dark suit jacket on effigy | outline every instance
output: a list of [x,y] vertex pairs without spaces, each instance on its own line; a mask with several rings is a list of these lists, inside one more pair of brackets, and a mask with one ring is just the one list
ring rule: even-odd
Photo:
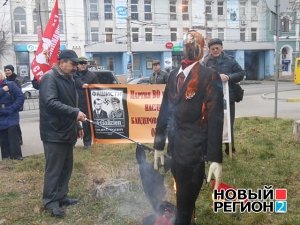
[[[177,94],[177,76],[179,68],[172,71],[165,89],[160,111],[157,122],[155,139],[154,144],[154,148],[160,150],[164,149],[167,133],[169,142],[168,147],[168,151],[176,162],[184,165],[191,164],[195,164],[201,161],[205,160],[222,163],[222,138],[224,113],[223,106],[223,91],[222,82],[218,73],[197,63],[196,63],[190,72],[183,85],[181,91]],[[192,79],[192,70],[198,70],[199,79],[198,90],[190,100],[186,98],[186,91],[188,82]]]

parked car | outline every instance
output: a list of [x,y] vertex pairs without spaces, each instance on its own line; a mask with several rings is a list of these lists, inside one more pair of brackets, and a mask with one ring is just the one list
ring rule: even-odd
[[148,77],[143,77],[134,79],[128,81],[127,84],[150,84],[150,78]]
[[99,70],[91,68],[90,67],[90,71],[91,71],[97,75],[98,80],[98,84],[118,84],[120,83],[115,75],[113,71],[107,70]]
[[34,88],[31,82],[27,82],[21,85],[21,87],[22,91],[24,95],[25,99],[36,98],[38,98],[39,94],[39,91]]

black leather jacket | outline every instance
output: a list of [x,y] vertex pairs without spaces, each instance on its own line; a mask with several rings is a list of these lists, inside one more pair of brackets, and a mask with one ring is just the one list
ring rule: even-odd
[[40,82],[39,100],[40,110],[40,132],[41,140],[46,142],[71,143],[76,143],[78,126],[76,120],[79,111],[77,107],[78,96],[77,95],[74,81],[72,77],[68,77],[56,66],[55,66],[43,76]]
[[215,58],[210,55],[207,55],[204,59],[202,63],[204,66],[209,67],[215,70],[220,74],[225,74],[229,76],[229,90],[230,102],[234,102],[235,96],[234,98],[233,86],[244,78],[245,74],[245,72],[234,58],[228,55],[223,52],[220,56]]

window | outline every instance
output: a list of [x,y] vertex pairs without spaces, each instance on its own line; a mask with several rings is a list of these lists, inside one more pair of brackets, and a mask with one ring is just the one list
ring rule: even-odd
[[245,28],[240,28],[240,41],[245,41],[245,40],[246,35],[245,37],[246,32],[245,34],[246,30]]
[[251,5],[251,19],[253,20],[257,20],[258,19],[257,14],[257,2],[253,2],[252,0]]
[[151,5],[151,0],[144,0],[144,19],[147,20],[152,20]]
[[281,31],[284,32],[289,32],[290,30],[290,22],[289,18],[285,16],[285,17],[282,18],[281,23]]
[[131,20],[139,20],[138,11],[138,0],[131,0]]
[[37,25],[38,27],[37,22],[37,13],[35,8],[33,11],[33,30],[34,28],[33,33],[36,34],[37,34]]
[[256,41],[257,39],[257,28],[251,28],[251,41]]
[[208,20],[212,20],[212,9],[211,11],[212,2],[210,1],[205,1],[205,11],[206,19]]
[[185,20],[189,20],[189,10],[188,5],[189,1],[187,0],[182,0],[182,19]]
[[240,2],[240,17],[245,19],[246,15],[246,2]]
[[112,0],[104,0],[104,16],[105,20],[112,20]]
[[14,19],[15,34],[27,34],[26,19],[26,14],[24,9],[20,7],[17,7],[14,11],[13,15]]
[[224,9],[224,2],[222,1],[218,1],[217,6],[218,4],[218,15],[224,15],[224,11],[223,13],[224,10],[223,7]]
[[90,6],[89,4],[90,10],[90,20],[97,20],[99,19],[98,12],[98,0],[90,0]]
[[152,28],[145,28],[145,38],[146,42],[152,42]]
[[97,27],[91,27],[91,41],[94,42],[99,42],[99,28]]
[[107,60],[107,69],[111,71],[114,71],[114,58],[112,57],[108,57]]
[[224,28],[218,28],[218,38],[224,41]]
[[59,21],[59,33],[62,34],[64,33],[64,20],[63,16],[62,11],[61,9],[58,9]]
[[170,0],[170,20],[177,20],[177,15],[176,4],[176,0]]
[[132,42],[139,42],[139,28],[132,28]]
[[106,42],[113,42],[113,28],[105,28]]
[[207,28],[206,31],[206,36],[207,34],[206,39],[208,40],[212,38],[212,28]]
[[178,41],[177,40],[177,28],[170,28],[171,37],[171,41],[174,42]]

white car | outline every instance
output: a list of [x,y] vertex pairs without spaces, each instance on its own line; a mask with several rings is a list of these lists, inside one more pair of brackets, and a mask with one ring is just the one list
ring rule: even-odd
[[31,82],[27,82],[21,85],[22,91],[24,95],[25,99],[34,98],[38,98],[39,95],[39,91],[34,88]]

